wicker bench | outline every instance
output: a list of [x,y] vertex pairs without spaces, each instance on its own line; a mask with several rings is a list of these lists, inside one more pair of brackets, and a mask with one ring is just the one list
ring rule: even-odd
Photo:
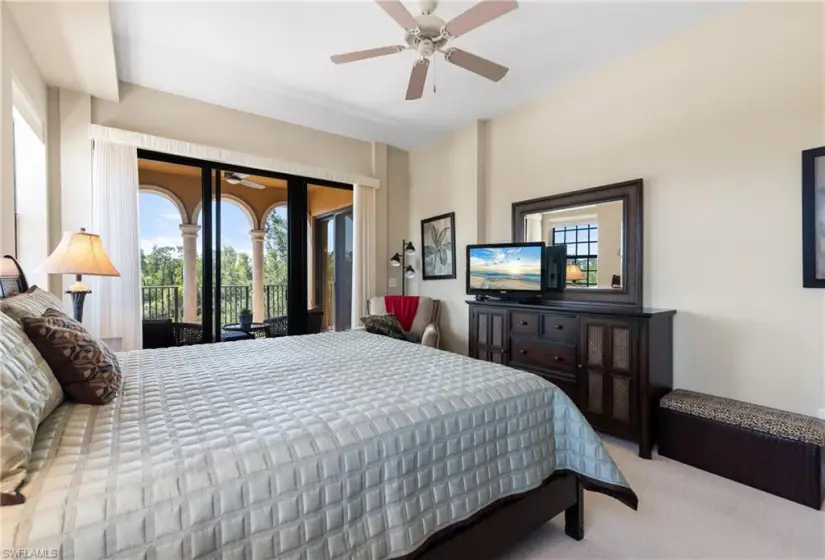
[[825,435],[825,421],[811,417],[724,398],[683,390],[676,390],[663,397],[660,403],[658,444],[659,454],[707,471],[819,510],[825,498],[825,489],[823,483]]

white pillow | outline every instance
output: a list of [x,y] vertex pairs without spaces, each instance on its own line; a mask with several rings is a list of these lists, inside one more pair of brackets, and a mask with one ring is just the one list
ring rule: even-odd
[[27,465],[31,455],[37,427],[63,400],[63,392],[57,380],[46,362],[28,338],[20,325],[0,311],[0,494],[13,494],[25,478]]
[[63,311],[64,307],[61,299],[47,291],[41,289],[36,286],[31,286],[26,292],[4,299],[0,300],[0,312],[4,313],[22,326],[21,317],[41,317],[47,309],[52,308]]

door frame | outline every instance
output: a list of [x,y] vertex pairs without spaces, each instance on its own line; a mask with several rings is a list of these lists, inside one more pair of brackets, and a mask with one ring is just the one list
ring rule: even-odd
[[[308,312],[307,307],[308,261],[307,236],[308,185],[314,185],[353,191],[353,185],[323,179],[319,179],[178,155],[137,148],[137,158],[201,168],[201,216],[202,255],[212,255],[213,216],[211,203],[215,194],[220,197],[220,172],[227,171],[279,179],[287,181],[287,228],[288,232],[287,287],[288,335],[305,334],[307,330]],[[215,342],[213,333],[221,333],[220,297],[210,297],[221,285],[219,252],[216,252],[216,262],[213,268],[212,259],[202,258],[202,282],[201,309],[204,343]],[[220,222],[215,225],[216,245],[220,246]],[[220,219],[220,204],[217,204],[215,219]]]
[[[320,272],[323,268],[323,257],[321,249],[321,245],[318,241],[319,237],[317,233],[320,222],[333,222],[334,226],[335,245],[334,249],[335,259],[335,275],[341,270],[339,263],[344,257],[345,252],[344,248],[343,221],[336,218],[349,215],[354,221],[353,204],[313,217],[313,230],[316,234],[315,241],[313,245],[313,258],[315,274],[314,291],[316,302],[323,302],[323,282]],[[337,279],[333,279],[334,286],[333,319],[331,323],[335,330],[339,330],[339,322],[338,303],[341,299],[342,294]],[[350,277],[350,299],[352,282]]]

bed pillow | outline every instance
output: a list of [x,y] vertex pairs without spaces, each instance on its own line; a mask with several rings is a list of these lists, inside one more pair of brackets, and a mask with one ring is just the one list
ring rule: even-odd
[[120,366],[117,359],[104,343],[87,332],[80,323],[51,308],[42,317],[23,317],[22,322],[26,333],[49,365],[68,396],[77,403],[96,405],[107,404],[113,400],[120,388],[121,382]]
[[0,400],[0,495],[0,505],[22,503],[22,497],[16,494],[16,490],[25,477],[38,425],[59,405],[63,398],[63,393],[58,382],[46,361],[27,337],[22,326],[0,311]]
[[121,368],[118,360],[115,354],[111,350],[107,344],[97,337],[88,332],[82,324],[73,318],[67,315],[63,311],[53,308],[49,308],[43,313],[42,317],[56,317],[61,319],[73,329],[86,333],[97,344],[98,344],[108,360],[113,363],[118,374],[121,374]]
[[401,340],[407,340],[405,333],[398,318],[394,315],[390,314],[384,315],[373,315],[362,317],[361,321],[364,326],[366,331],[370,333],[382,335]]
[[41,317],[46,310],[50,308],[59,309],[63,308],[63,302],[56,296],[35,286],[31,286],[26,292],[6,299],[0,300],[0,310],[18,323],[22,325],[21,319],[24,317]]

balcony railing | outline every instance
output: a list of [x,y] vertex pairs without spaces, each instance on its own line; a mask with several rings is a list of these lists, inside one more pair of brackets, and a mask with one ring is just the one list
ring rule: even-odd
[[[171,319],[176,322],[183,322],[183,290],[181,286],[167,285],[163,286],[142,286],[143,308],[143,318],[149,320]],[[243,309],[252,309],[252,285],[226,285],[221,287],[221,324],[237,323],[239,312]],[[287,314],[287,286],[283,284],[269,284],[264,286],[265,317],[269,318]],[[201,291],[199,286],[197,295],[198,317],[199,322],[201,314]]]

